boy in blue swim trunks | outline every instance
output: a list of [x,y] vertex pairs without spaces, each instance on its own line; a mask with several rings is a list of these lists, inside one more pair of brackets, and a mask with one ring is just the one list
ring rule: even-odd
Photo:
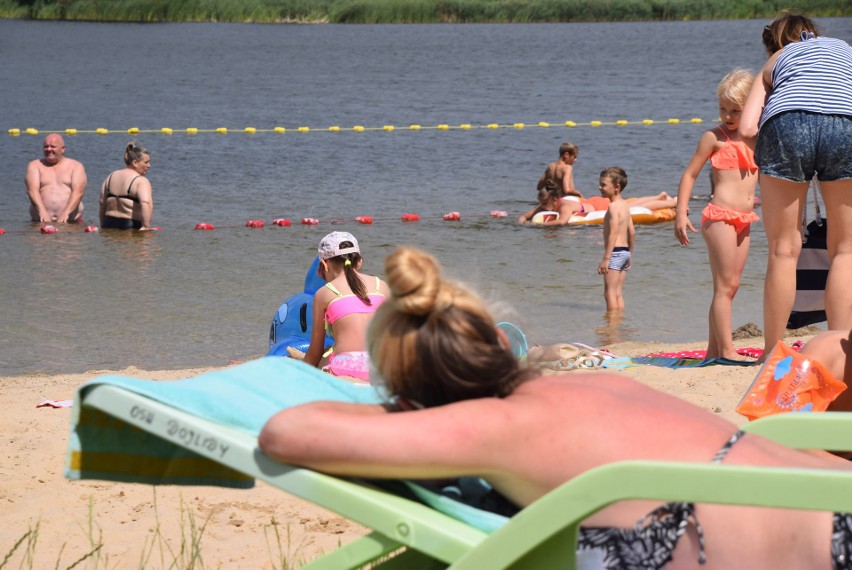
[[621,167],[611,167],[601,172],[599,189],[602,196],[611,200],[604,219],[604,239],[605,251],[597,272],[604,277],[604,294],[608,311],[624,309],[623,289],[627,270],[631,267],[635,238],[635,231],[628,204],[622,197],[622,193],[627,184],[627,175]]

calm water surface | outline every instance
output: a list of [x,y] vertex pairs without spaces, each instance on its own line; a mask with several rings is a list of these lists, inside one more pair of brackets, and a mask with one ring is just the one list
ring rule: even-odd
[[[626,284],[627,309],[620,323],[607,322],[597,265],[603,249],[600,227],[541,230],[517,226],[512,220],[533,205],[535,182],[564,139],[580,145],[575,181],[586,195],[595,195],[599,171],[618,164],[630,174],[627,195],[673,192],[702,132],[717,115],[714,85],[734,66],[758,69],[763,60],[759,38],[764,21],[596,24],[313,26],[213,24],[139,25],[0,21],[0,225],[8,232],[0,238],[0,374],[75,372],[136,366],[149,369],[222,364],[265,352],[269,321],[283,299],[300,290],[320,237],[335,229],[351,231],[360,239],[369,271],[381,271],[383,259],[398,243],[419,245],[440,257],[449,275],[465,280],[511,311],[500,314],[520,324],[535,343],[569,340],[598,344],[627,340],[690,341],[704,339],[711,286],[704,245],[699,236],[688,249],[677,246],[670,223],[638,228],[636,259]],[[151,151],[157,234],[85,233],[77,226],[46,236],[28,221],[23,175],[27,161],[40,155],[44,130],[108,128],[112,134],[66,136],[67,154],[84,162],[90,181],[84,201],[89,223],[96,223],[97,188],[110,171],[120,167],[130,127],[146,130],[174,129],[173,135],[143,133],[134,138]],[[734,308],[734,325],[762,321],[762,278],[767,250],[761,224],[754,225],[752,252]],[[320,226],[243,228],[246,219],[318,217]],[[526,128],[406,131],[400,126],[527,124]],[[850,40],[852,19],[822,19],[826,34]],[[705,177],[696,188],[691,217],[696,224],[710,188]],[[647,120],[656,124],[591,127],[581,123]],[[333,125],[378,127],[361,133],[325,131]],[[184,134],[190,128],[230,128],[229,134]],[[283,125],[289,132],[244,134],[245,127],[268,129]],[[40,136],[5,134],[10,128],[41,130]],[[421,222],[403,224],[399,217],[406,212],[419,213]],[[213,232],[192,231],[202,220],[221,227]],[[541,120],[559,126],[570,119],[581,126],[534,128]],[[462,222],[441,221],[447,211],[461,211]],[[355,215],[373,215],[374,225],[356,225]],[[489,217],[494,209],[511,212],[506,220]]]

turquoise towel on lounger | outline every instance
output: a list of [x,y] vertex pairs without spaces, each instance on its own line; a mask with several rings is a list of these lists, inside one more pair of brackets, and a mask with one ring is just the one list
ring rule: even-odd
[[115,375],[97,377],[78,388],[75,398],[65,475],[70,479],[94,479],[155,484],[209,485],[243,488],[253,487],[253,479],[184,448],[165,441],[121,420],[80,403],[81,394],[93,386],[101,384],[116,385],[212,421],[257,434],[268,419],[283,408],[318,400],[376,403],[382,401],[376,390],[365,384],[356,384],[335,378],[299,361],[278,357],[266,357],[227,369],[212,371],[189,379],[173,381],[154,381]]
[[[281,409],[313,401],[326,400],[362,403],[378,403],[383,400],[377,390],[367,384],[354,384],[334,377],[296,360],[272,356],[263,358],[238,366],[206,373],[190,379],[171,381],[156,381],[113,375],[98,377],[79,387],[76,392],[65,474],[71,480],[91,479],[152,484],[205,485],[247,489],[255,485],[252,477],[142,430],[131,424],[92,407],[81,405],[81,396],[94,386],[106,384],[117,386],[222,425],[242,430],[256,436],[269,418]],[[442,512],[488,532],[493,531],[507,521],[506,517],[482,510],[431,491],[411,481],[403,481],[404,485],[421,501]],[[145,410],[139,409],[139,415],[144,416]],[[206,443],[192,440],[193,445]]]

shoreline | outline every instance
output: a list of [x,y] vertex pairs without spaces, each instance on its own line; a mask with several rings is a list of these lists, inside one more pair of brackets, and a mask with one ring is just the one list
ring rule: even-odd
[[[28,531],[38,526],[32,567],[66,566],[91,552],[93,544],[104,544],[92,555],[94,567],[138,567],[144,553],[150,551],[146,566],[167,567],[200,534],[200,556],[206,566],[234,568],[277,568],[301,564],[368,532],[364,527],[260,482],[253,489],[242,490],[207,487],[152,486],[101,481],[67,481],[64,476],[64,462],[72,409],[35,408],[43,399],[70,400],[79,384],[103,374],[117,374],[157,380],[177,380],[227,366],[151,371],[131,366],[120,370],[53,375],[28,374],[0,377],[5,408],[0,430],[4,434],[0,455],[0,558],[5,557]],[[716,366],[675,369],[645,366],[616,371],[659,390],[670,393],[740,425],[746,421],[733,410],[759,370],[756,366]],[[658,352],[704,349],[705,342],[690,342],[676,345],[650,341],[613,344],[605,347],[618,356],[638,356]],[[738,348],[763,346],[763,338],[755,336],[734,341]],[[23,560],[26,538],[10,559],[13,565]],[[814,334],[788,336],[788,344],[796,340],[808,341]],[[575,371],[561,374],[584,374],[589,372]]]

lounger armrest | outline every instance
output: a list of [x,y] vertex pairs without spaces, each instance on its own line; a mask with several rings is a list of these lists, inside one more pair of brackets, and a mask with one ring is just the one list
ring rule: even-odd
[[501,568],[528,567],[534,562],[536,568],[573,568],[576,546],[577,532],[583,520],[612,503],[629,499],[748,505],[813,510],[852,511],[852,472],[806,469],[772,468],[688,463],[631,461],[608,464],[589,471],[564,484],[526,508],[495,532],[478,548],[473,551],[452,568],[471,569],[489,566],[488,561],[501,560]]
[[821,449],[835,451],[852,451],[852,412],[812,412],[810,413],[786,413],[773,415],[758,419],[741,427],[745,431],[758,434],[788,446],[803,449]]

